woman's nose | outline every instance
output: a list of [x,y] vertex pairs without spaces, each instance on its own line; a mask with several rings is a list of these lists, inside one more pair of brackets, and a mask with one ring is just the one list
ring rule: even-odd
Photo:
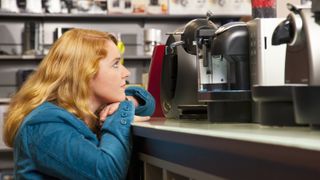
[[126,77],[130,76],[131,73],[130,72],[126,67],[122,65],[123,68],[122,73],[124,78],[126,78]]

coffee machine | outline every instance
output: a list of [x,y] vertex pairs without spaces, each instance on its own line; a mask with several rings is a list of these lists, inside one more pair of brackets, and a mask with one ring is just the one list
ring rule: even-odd
[[173,119],[207,119],[206,104],[199,102],[197,98],[197,79],[196,56],[189,54],[179,45],[181,42],[181,36],[179,35],[184,29],[179,27],[175,32],[170,34],[166,42],[165,47],[165,54],[162,62],[160,86],[160,101],[161,107],[163,114],[166,118]]
[[[212,39],[210,53],[199,45],[198,58],[199,65],[200,79],[200,84],[198,96],[199,100],[208,103],[208,117],[210,121],[217,122],[251,122],[251,89],[250,76],[249,33],[247,24],[243,22],[231,22],[219,27],[214,34]],[[224,76],[218,78],[219,83],[216,81],[206,81],[207,77],[210,79],[214,79],[217,77],[215,73],[219,68]],[[202,58],[205,54],[210,57],[208,66],[204,63],[200,63]],[[205,76],[201,69],[205,69]],[[205,63],[205,58],[202,59]]]
[[[285,44],[276,46],[272,44],[273,33],[279,23],[283,21],[283,18],[257,18],[247,22],[250,33],[250,46],[251,78],[252,87],[253,109],[253,121],[265,125],[290,126],[296,125],[294,120],[294,116],[291,85],[285,80],[287,76],[286,75],[285,67],[292,66],[286,62],[286,54],[287,48]],[[290,61],[291,65],[292,61]]]
[[[168,94],[162,97],[162,105],[164,112],[173,107],[167,101],[168,97],[174,96],[169,92],[184,93],[183,98],[193,96],[194,100],[206,106],[207,112],[207,118],[212,122],[249,122],[251,119],[251,97],[250,82],[249,59],[249,37],[247,27],[245,23],[229,23],[218,28],[211,20],[212,16],[209,12],[206,19],[195,19],[186,24],[182,31],[178,31],[170,35],[167,42],[166,52],[168,60],[172,67],[168,68],[163,67],[163,73],[161,94]],[[183,74],[178,74],[179,79],[172,75],[179,71],[179,64],[177,69],[176,61],[180,61],[182,64],[193,63],[193,71],[189,71],[185,69]],[[190,84],[194,82],[193,89],[193,94],[186,93],[187,88],[180,87],[179,83],[184,83]],[[183,56],[192,57],[193,61],[188,61]],[[181,91],[177,91],[179,87]]]
[[313,1],[313,7],[298,7],[288,3],[288,8],[291,12],[288,16],[286,20],[280,23],[274,34],[274,44],[281,44],[286,43],[290,47],[295,50],[296,54],[300,54],[300,66],[308,66],[307,81],[306,86],[293,86],[293,99],[295,119],[298,124],[307,124],[316,126],[320,125],[319,117],[320,113],[318,109],[320,105],[320,52],[318,49],[318,41],[320,38],[320,31],[319,18],[320,6],[317,1]]

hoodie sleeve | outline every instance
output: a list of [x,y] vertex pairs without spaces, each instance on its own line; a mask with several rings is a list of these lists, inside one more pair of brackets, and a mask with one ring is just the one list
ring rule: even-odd
[[144,88],[136,86],[130,86],[132,87],[128,87],[125,92],[127,96],[134,96],[139,102],[139,106],[135,109],[135,113],[136,115],[145,116],[150,116],[154,113],[155,107],[155,101],[152,95],[147,91]]

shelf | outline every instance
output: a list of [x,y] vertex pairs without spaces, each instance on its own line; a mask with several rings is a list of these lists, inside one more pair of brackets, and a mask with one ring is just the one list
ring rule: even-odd
[[14,60],[12,61],[20,60],[18,61],[23,60],[42,60],[44,56],[42,55],[0,55],[0,61],[9,60]]
[[[0,55],[0,61],[5,61],[9,60],[16,61],[25,61],[23,60],[29,61],[27,60],[34,61],[39,61],[43,59],[45,57],[42,55]],[[151,56],[145,55],[127,55],[129,56],[124,56],[124,59],[127,60],[145,60],[147,61],[151,59]]]
[[151,56],[147,55],[126,55],[128,56],[124,56],[124,60],[147,60],[145,61],[151,60]]
[[[105,21],[103,22],[110,21],[133,21],[131,20],[138,21],[178,21],[185,20],[187,21],[198,18],[205,18],[205,15],[169,15],[161,14],[157,15],[153,14],[106,14],[108,15],[102,14],[47,14],[25,13],[14,13],[0,12],[1,21],[39,21],[87,21],[91,20],[98,21]],[[215,18],[217,19],[234,18],[238,18],[243,15],[216,15]]]
[[[203,17],[204,19],[205,15],[167,15],[133,14],[112,14],[108,15],[100,14],[47,14],[25,13],[14,13],[0,12],[1,21],[5,21],[3,20],[10,21],[14,20],[17,21],[28,21],[32,20],[45,21],[74,21],[72,20],[81,21],[86,21],[90,20],[101,21],[129,21],[133,20],[137,21],[142,20],[140,21],[153,20],[170,20],[174,21],[179,20],[189,20],[202,17]],[[217,18],[222,17],[224,18],[228,16],[217,16]],[[235,16],[229,16],[232,17],[237,17]]]
[[12,98],[0,98],[0,104],[9,104],[11,99]]

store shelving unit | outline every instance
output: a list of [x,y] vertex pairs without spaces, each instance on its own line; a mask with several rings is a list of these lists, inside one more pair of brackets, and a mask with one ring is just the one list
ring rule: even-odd
[[[21,21],[32,20],[55,21],[75,21],[73,20],[82,21],[94,20],[103,21],[132,21],[132,20],[136,21],[159,20],[167,20],[174,21],[189,20],[201,17],[206,17],[203,15],[168,15],[138,14],[105,14],[107,15],[101,14],[47,14],[25,13],[12,13],[0,12],[0,17],[2,17],[1,21]],[[235,16],[233,16],[217,16],[217,18],[231,18]]]
[[[145,14],[86,14],[82,13],[76,14],[50,14],[46,13],[42,14],[30,13],[20,13],[0,12],[0,26],[4,27],[4,29],[9,29],[4,33],[9,33],[15,40],[11,42],[2,41],[6,44],[0,44],[5,48],[7,53],[11,49],[15,48],[18,53],[12,53],[12,55],[0,55],[0,64],[5,64],[18,69],[22,69],[32,63],[34,65],[38,63],[43,59],[44,55],[20,55],[20,49],[23,45],[22,39],[19,39],[25,22],[37,22],[40,24],[41,32],[46,34],[42,36],[40,43],[47,48],[52,44],[51,34],[56,27],[70,27],[91,28],[99,30],[105,30],[109,32],[114,32],[124,34],[136,34],[137,44],[129,45],[127,50],[134,48],[137,50],[131,51],[125,51],[124,58],[126,64],[132,71],[130,82],[138,84],[142,82],[142,74],[148,72],[151,56],[149,55],[145,55],[143,51],[143,30],[150,28],[158,28],[162,30],[163,42],[165,41],[165,32],[171,32],[178,27],[193,19],[206,17],[203,15],[167,15]],[[219,19],[227,18],[228,17],[216,17]]]
[[[37,21],[41,23],[53,23],[57,22],[70,23],[84,23],[88,22],[109,23],[119,22],[124,23],[134,23],[138,24],[143,28],[146,24],[150,22],[154,22],[163,24],[167,22],[187,22],[190,20],[197,18],[203,18],[206,16],[196,15],[160,15],[138,14],[102,14],[47,14],[25,13],[16,13],[0,12],[0,22],[16,22]],[[0,55],[0,61],[3,60],[41,60],[44,56],[15,55],[11,56],[9,55]],[[127,60],[150,60],[150,56],[146,55],[129,55],[124,57]],[[228,18],[226,17],[218,17],[216,18]]]
[[[6,60],[15,61],[41,61],[44,57],[44,55],[0,55],[0,61],[8,61]],[[129,56],[124,56],[124,59],[127,60],[143,60],[147,61],[150,60],[151,56],[147,55],[127,55]]]

